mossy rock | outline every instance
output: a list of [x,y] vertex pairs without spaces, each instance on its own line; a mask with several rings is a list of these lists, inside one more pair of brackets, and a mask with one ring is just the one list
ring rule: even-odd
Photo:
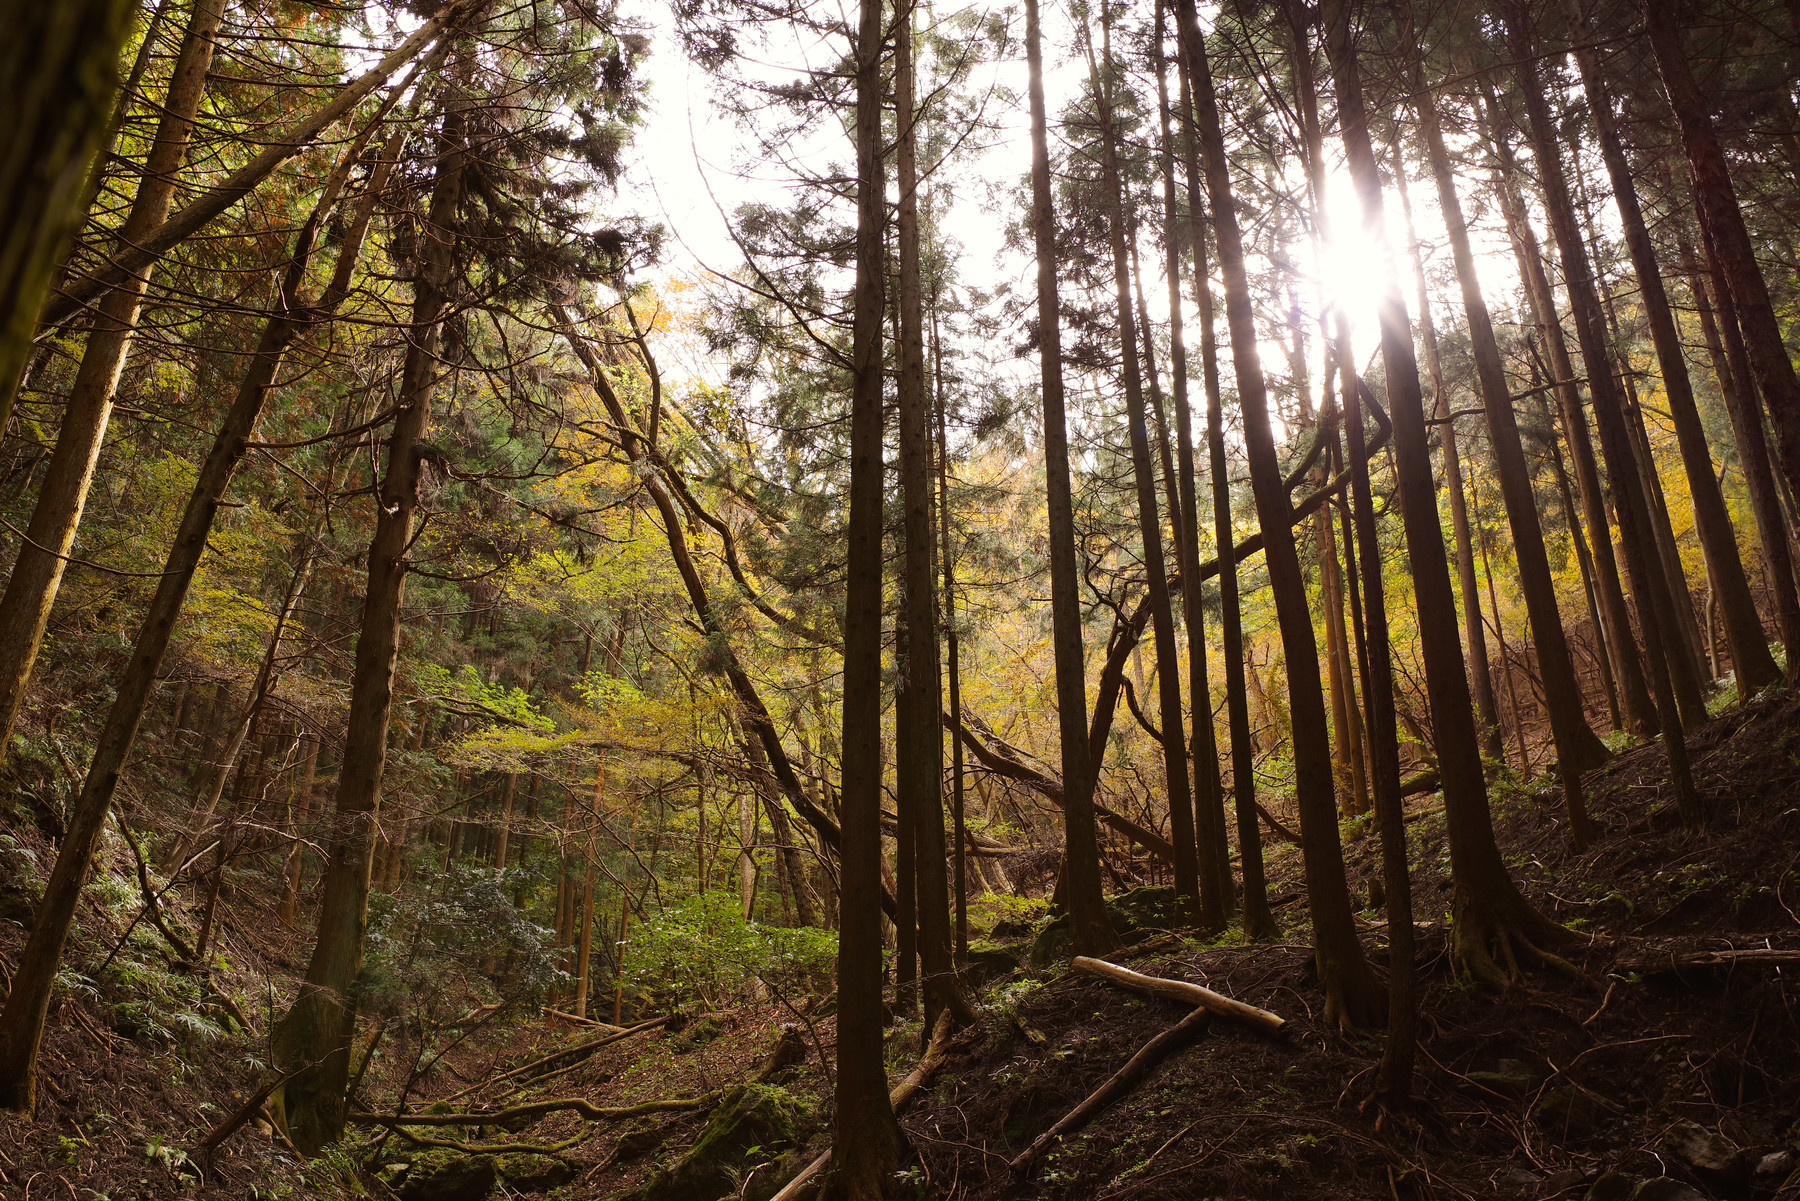
[[498,1174],[512,1191],[523,1193],[542,1193],[558,1187],[573,1179],[577,1170],[574,1164],[560,1157],[531,1153],[515,1153],[500,1156],[496,1163]]
[[1073,939],[1069,919],[1065,915],[1044,928],[1033,941],[1029,953],[1029,962],[1034,968],[1043,969],[1070,959],[1073,954]]
[[658,1172],[632,1196],[632,1201],[715,1201],[735,1195],[745,1173],[798,1142],[812,1115],[809,1107],[783,1089],[767,1085],[745,1084],[733,1088],[721,1100],[696,1143],[667,1169]]
[[981,988],[1012,975],[1021,968],[1023,959],[1023,948],[1010,947],[1006,948],[971,949],[967,957],[965,971],[975,986]]
[[396,1191],[402,1201],[483,1201],[493,1190],[499,1177],[495,1157],[487,1155],[472,1156],[443,1148],[431,1150],[411,1161],[403,1175]]
[[670,1050],[681,1053],[700,1048],[717,1039],[725,1030],[725,1024],[717,1014],[707,1013],[685,1024],[679,1034],[669,1039],[667,1044]]

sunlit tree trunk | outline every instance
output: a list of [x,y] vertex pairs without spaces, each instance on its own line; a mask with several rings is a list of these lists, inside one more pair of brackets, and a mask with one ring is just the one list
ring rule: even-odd
[[1179,0],[1179,32],[1187,59],[1226,296],[1226,308],[1248,460],[1288,672],[1296,798],[1301,812],[1304,866],[1318,962],[1327,997],[1326,1019],[1346,1026],[1370,1026],[1380,1021],[1385,1005],[1357,937],[1344,867],[1333,792],[1329,730],[1305,584],[1289,520],[1289,504],[1270,424],[1266,383],[1257,351],[1258,337],[1215,90],[1193,0]]
[[[942,347],[938,334],[935,306],[933,316],[934,402],[936,424],[939,539],[943,584],[942,603],[947,672],[947,705],[949,713],[960,718],[961,708],[960,643],[956,621],[955,555],[952,540],[950,501],[948,482],[947,406]],[[960,737],[952,737],[952,817],[954,848],[953,894],[955,901],[954,963],[960,971],[966,963],[968,951],[968,832],[965,817],[965,785],[963,747]]]
[[[94,475],[120,377],[135,334],[148,283],[148,269],[100,298],[34,509],[4,594],[0,594],[0,758],[10,740]],[[226,0],[197,0],[162,103],[162,116],[144,163],[139,187],[116,240],[120,247],[130,247],[163,222],[174,197],[177,178],[188,149]]]

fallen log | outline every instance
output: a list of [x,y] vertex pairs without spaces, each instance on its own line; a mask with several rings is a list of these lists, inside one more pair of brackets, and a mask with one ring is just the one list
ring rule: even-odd
[[1800,950],[1783,950],[1756,948],[1739,950],[1641,952],[1623,957],[1617,963],[1617,969],[1638,972],[1665,973],[1694,968],[1800,965]]
[[[910,1073],[890,1089],[890,1104],[897,1114],[942,1066],[947,1057],[951,1041],[952,1015],[947,1010],[940,1014],[925,1052]],[[769,1201],[795,1201],[829,1165],[831,1153],[828,1149],[785,1185]]]
[[1196,1008],[1174,1026],[1160,1033],[1144,1045],[1117,1071],[1060,1120],[1031,1143],[1029,1147],[1010,1163],[1011,1170],[1021,1174],[1029,1172],[1056,1141],[1086,1124],[1101,1111],[1135,1087],[1152,1068],[1199,1037],[1212,1021],[1213,1013],[1205,1008]]
[[503,1125],[521,1119],[533,1119],[557,1112],[571,1112],[589,1121],[616,1120],[671,1110],[703,1108],[717,1103],[723,1094],[716,1091],[693,1098],[650,1101],[622,1107],[601,1107],[581,1098],[564,1098],[533,1102],[498,1110],[454,1113],[384,1114],[369,1112],[354,1112],[348,1117],[351,1122],[363,1125],[406,1127],[420,1126]]
[[1203,1008],[1219,1016],[1243,1023],[1266,1033],[1279,1034],[1287,1023],[1278,1014],[1232,999],[1198,984],[1142,974],[1099,959],[1077,955],[1072,962],[1076,971],[1103,978],[1134,991]]
[[673,1015],[666,1015],[557,1051],[502,1074],[491,1081],[483,1081],[478,1087],[492,1083],[500,1083],[568,1059],[571,1063],[588,1056],[606,1046],[633,1036],[665,1025],[673,1019]]

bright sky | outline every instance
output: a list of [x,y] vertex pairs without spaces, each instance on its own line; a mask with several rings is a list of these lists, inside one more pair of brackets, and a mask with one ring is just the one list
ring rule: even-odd
[[[623,201],[672,231],[662,275],[669,279],[701,279],[708,269],[731,273],[742,260],[726,229],[725,214],[749,199],[781,204],[795,183],[782,164],[749,160],[749,141],[730,118],[714,109],[706,77],[686,61],[664,9],[649,18],[654,49],[648,64],[651,116],[634,144],[638,161],[627,174]],[[994,206],[1009,206],[1031,162],[1022,42],[1014,41],[1015,58],[979,67],[968,87],[1000,89],[984,114],[995,128],[985,149],[954,164],[955,197],[940,217],[942,230],[963,248],[958,270],[963,284],[990,289],[1007,282],[1027,292],[1032,286],[1030,259],[1004,248],[1004,228],[1016,215]],[[1316,267],[1306,246],[1289,246],[1303,272],[1323,275],[1329,297],[1348,309],[1358,363],[1366,363],[1376,344],[1375,295],[1384,266],[1380,246],[1361,234],[1361,213],[1340,162],[1331,171],[1326,200],[1337,239]],[[1497,215],[1491,212],[1474,230],[1484,288],[1492,304],[1513,293],[1517,274]],[[1414,178],[1410,186],[1417,227],[1432,275],[1447,267],[1449,255],[1431,181]],[[1087,71],[1084,60],[1059,56],[1049,64],[1046,86],[1053,116],[1078,91]],[[762,55],[795,66],[833,61],[840,47],[792,40],[782,53]],[[817,169],[827,162],[850,163],[850,145],[830,127],[806,150]],[[1047,50],[1070,45],[1065,4],[1045,0]],[[1434,315],[1441,330],[1463,324],[1456,291],[1434,286]],[[1404,252],[1404,228],[1397,196],[1387,195],[1387,223],[1392,246]],[[1147,279],[1146,298],[1157,318],[1167,316],[1165,284]],[[1398,259],[1402,292],[1417,321],[1411,262]],[[1264,345],[1265,365],[1272,373],[1286,372],[1286,351],[1272,343]],[[1470,193],[1482,180],[1462,179],[1465,213],[1476,219]],[[1305,282],[1296,291],[1309,313],[1315,304],[1314,288]],[[1035,372],[1035,364],[1015,363],[1021,379]],[[1328,138],[1327,154],[1337,153],[1336,139]],[[1322,374],[1315,361],[1313,387]]]

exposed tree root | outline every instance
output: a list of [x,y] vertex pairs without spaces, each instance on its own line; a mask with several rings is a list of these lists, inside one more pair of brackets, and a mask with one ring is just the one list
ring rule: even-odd
[[1522,982],[1527,968],[1549,969],[1575,981],[1584,978],[1580,968],[1548,948],[1575,943],[1580,936],[1541,914],[1515,892],[1502,905],[1477,904],[1468,899],[1459,886],[1456,912],[1451,931],[1451,958],[1459,970],[1486,985],[1502,990]]

